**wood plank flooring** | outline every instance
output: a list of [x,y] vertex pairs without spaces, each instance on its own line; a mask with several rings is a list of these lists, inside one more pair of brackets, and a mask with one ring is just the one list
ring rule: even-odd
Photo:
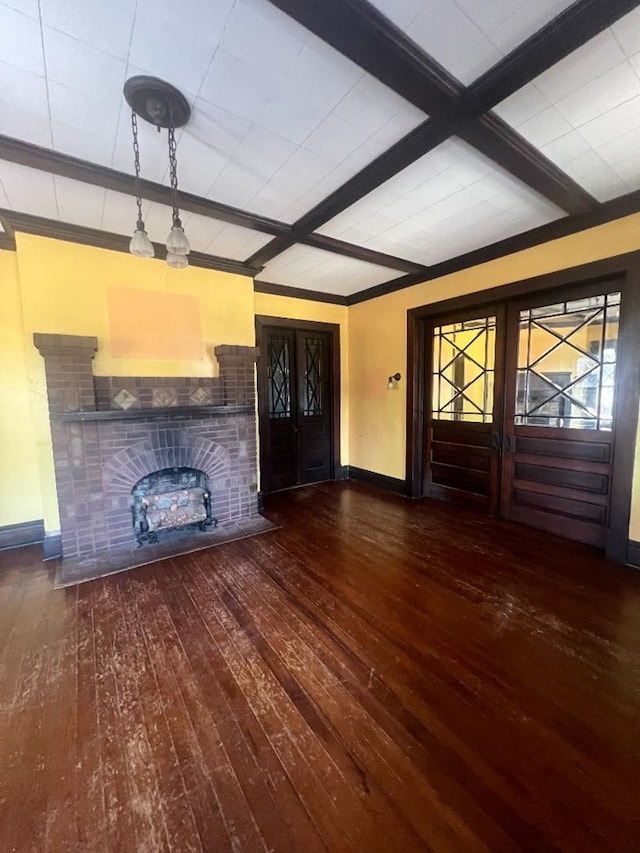
[[404,851],[640,851],[640,572],[612,565],[587,547],[432,501],[411,502],[354,483],[329,483],[270,497],[265,514],[282,526],[277,531],[64,590],[52,589],[52,571],[34,547],[0,553],[0,850],[4,853],[239,851],[365,853]]

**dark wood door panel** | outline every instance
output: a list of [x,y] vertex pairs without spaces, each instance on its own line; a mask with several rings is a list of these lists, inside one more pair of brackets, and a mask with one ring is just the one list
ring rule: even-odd
[[436,485],[460,490],[488,498],[491,490],[491,480],[489,472],[484,472],[451,465],[434,464],[432,466],[432,483]]
[[302,483],[311,483],[329,479],[331,475],[331,461],[330,444],[327,440],[327,431],[330,427],[323,418],[314,422],[306,423],[304,427],[304,441],[301,446]]
[[577,441],[580,437],[570,435],[560,438],[541,436],[539,429],[532,435],[523,434],[523,428],[519,427],[517,437],[517,449],[519,454],[525,454],[534,457],[553,457],[568,460],[602,463],[607,465],[611,460],[611,442],[601,440],[599,436],[591,436],[583,438]]
[[609,475],[593,472],[577,471],[565,468],[560,464],[554,466],[547,463],[554,461],[550,456],[545,459],[547,464],[535,464],[519,462],[517,455],[514,467],[514,481],[522,480],[545,485],[549,485],[568,488],[601,495],[607,495],[609,484]]
[[491,450],[487,447],[481,447],[457,444],[451,442],[447,443],[433,440],[432,445],[432,462],[447,465],[453,465],[471,470],[489,472],[491,465]]
[[493,425],[489,424],[477,423],[468,423],[456,421],[434,420],[432,422],[432,437],[433,441],[447,442],[470,446],[489,448],[492,444]]
[[506,517],[588,543],[603,546],[606,542],[611,490],[611,469],[614,434],[613,407],[619,312],[619,286],[616,282],[598,292],[591,288],[566,291],[551,301],[548,296],[511,304],[507,319],[507,339],[505,415],[505,455],[503,461],[503,512]]
[[550,510],[548,505],[543,509],[536,509],[529,506],[519,505],[514,494],[512,498],[509,519],[514,521],[587,544],[602,548],[606,540],[606,524],[592,523],[583,517],[579,518],[573,517]]
[[311,332],[296,330],[297,375],[299,403],[297,417],[297,423],[299,434],[299,445],[300,467],[299,482],[305,484],[326,480],[331,477],[332,463],[332,454],[331,431],[332,427],[330,342],[328,334],[320,332]]
[[607,519],[607,504],[589,503],[583,500],[569,498],[567,497],[540,493],[519,487],[520,483],[516,481],[514,485],[514,492],[515,502],[518,507],[531,508],[546,511],[552,511],[558,515],[578,519],[601,526],[606,525]]
[[302,322],[302,328],[285,326],[281,323],[273,327],[265,324],[258,325],[261,355],[258,361],[258,391],[260,422],[261,485],[265,493],[332,478],[334,472],[335,412],[335,347],[331,335],[336,333],[319,329],[316,324]]

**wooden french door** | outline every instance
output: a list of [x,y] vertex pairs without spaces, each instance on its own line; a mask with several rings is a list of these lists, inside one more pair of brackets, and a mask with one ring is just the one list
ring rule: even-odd
[[329,333],[315,329],[275,326],[263,326],[260,344],[260,356],[258,360],[258,388],[260,419],[260,450],[262,490],[268,492],[329,479],[333,476],[332,410],[333,406],[331,345]]
[[615,424],[616,375],[621,299],[618,281],[573,287],[553,295],[536,295],[464,314],[452,314],[430,321],[426,327],[428,383],[423,494],[477,505],[488,512],[600,547],[605,545],[609,515]]
[[547,295],[512,303],[508,310],[508,344],[506,360],[505,447],[502,470],[501,513],[505,517],[601,547],[605,545],[609,514],[613,451],[615,435],[615,395],[621,295],[618,282],[600,283],[566,291],[552,299]]
[[431,385],[430,404],[425,426],[426,454],[424,493],[454,502],[475,505],[494,515],[498,512],[501,471],[502,424],[504,400],[504,306],[494,305],[481,311],[451,314],[429,325],[426,335],[433,341],[427,370]]

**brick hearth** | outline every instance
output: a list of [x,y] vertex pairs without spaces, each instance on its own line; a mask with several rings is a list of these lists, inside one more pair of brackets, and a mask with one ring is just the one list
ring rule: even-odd
[[219,365],[220,378],[93,377],[92,362],[98,347],[98,338],[35,333],[33,341],[45,360],[45,365],[64,561],[79,562],[132,550],[131,565],[138,565],[131,515],[131,489],[143,477],[159,469],[186,466],[204,471],[209,479],[213,514],[222,525],[258,516],[256,483],[257,477],[254,383],[255,348],[224,345],[213,350]]

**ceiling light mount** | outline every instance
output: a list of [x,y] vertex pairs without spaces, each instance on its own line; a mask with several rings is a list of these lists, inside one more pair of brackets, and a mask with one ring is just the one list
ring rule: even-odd
[[170,84],[158,78],[144,75],[138,75],[126,80],[124,87],[124,95],[127,102],[134,112],[141,118],[158,128],[177,128],[186,124],[190,118],[191,112],[189,104],[180,91]]
[[181,269],[188,267],[187,257],[190,252],[190,246],[180,219],[177,168],[177,146],[175,136],[175,128],[185,125],[191,114],[189,104],[181,93],[173,86],[157,78],[139,75],[126,80],[124,87],[125,98],[132,110],[131,118],[134,158],[137,212],[136,229],[130,243],[130,253],[138,257],[149,258],[154,257],[155,249],[145,229],[142,206],[140,168],[140,155],[137,120],[138,116],[156,127],[159,133],[163,127],[167,129],[170,182],[172,193],[172,226],[166,244],[167,253],[166,260],[170,268]]

